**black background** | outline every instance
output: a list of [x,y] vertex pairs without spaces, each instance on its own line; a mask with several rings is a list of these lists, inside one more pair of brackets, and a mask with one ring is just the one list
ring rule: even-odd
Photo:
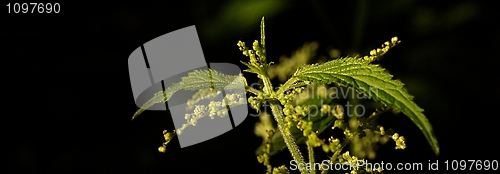
[[[258,163],[254,151],[262,141],[252,133],[257,118],[249,117],[239,126],[227,133],[204,143],[180,149],[176,138],[167,148],[167,154],[158,153],[157,149],[163,141],[162,131],[174,129],[173,124],[166,112],[147,111],[135,120],[129,120],[136,109],[130,86],[127,59],[131,52],[143,43],[174,30],[192,25],[196,25],[207,62],[227,62],[241,65],[238,61],[246,59],[235,45],[240,38],[248,44],[259,37],[259,20],[266,15],[268,57],[276,62],[281,55],[288,55],[305,42],[318,41],[320,45],[318,54],[327,55],[327,47],[339,48],[344,56],[354,52],[364,55],[395,35],[403,42],[390,51],[379,63],[404,83],[417,104],[425,109],[425,113],[434,128],[441,150],[439,157],[435,156],[419,129],[403,114],[385,116],[380,123],[393,128],[407,139],[407,150],[395,150],[391,143],[380,147],[376,161],[395,162],[421,162],[426,164],[428,160],[440,160],[440,173],[445,172],[443,160],[498,160],[497,134],[499,89],[497,68],[500,34],[498,6],[493,3],[481,3],[474,1],[359,1],[313,1],[301,3],[287,1],[275,7],[257,6],[245,17],[222,12],[236,3],[229,1],[212,1],[208,2],[180,1],[157,3],[61,3],[61,12],[57,14],[8,14],[6,5],[2,9],[1,34],[2,47],[1,70],[3,96],[2,123],[3,165],[6,173],[239,173],[264,173],[265,167]],[[275,167],[287,163],[292,159],[288,152],[283,152],[271,161]],[[255,81],[252,74],[248,74],[248,81]]]

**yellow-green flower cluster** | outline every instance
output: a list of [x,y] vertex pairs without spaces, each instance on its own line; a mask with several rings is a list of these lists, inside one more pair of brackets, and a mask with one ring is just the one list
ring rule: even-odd
[[[359,162],[360,161],[366,161],[355,156],[351,156],[348,150],[347,152],[343,153],[339,158],[339,163],[347,164],[348,165],[352,166],[353,170],[351,170],[350,174],[357,174],[358,172],[365,173],[380,173],[382,172],[382,168],[380,167],[374,170],[373,170],[370,168],[366,168],[365,165],[367,165]],[[356,170],[359,169],[364,169],[364,171],[362,170]]]
[[289,131],[292,126],[296,123],[297,128],[302,131],[303,135],[307,138],[308,143],[313,147],[318,147],[323,145],[324,141],[318,138],[317,132],[314,132],[312,128],[313,126],[313,122],[304,120],[303,117],[308,116],[309,106],[299,106],[301,105],[294,106],[294,101],[297,94],[301,94],[304,90],[301,88],[292,88],[291,91],[285,94],[279,94],[278,97],[279,101],[284,105],[283,111],[285,118],[286,130]]
[[245,44],[245,42],[240,41],[239,40],[237,44],[240,50],[245,56],[250,57],[250,63],[254,65],[259,66],[266,64],[265,56],[265,52],[264,48],[260,45],[258,40],[255,40],[252,45],[252,49],[250,50]]
[[192,96],[192,98],[188,100],[186,104],[187,104],[187,109],[193,109],[196,103],[197,103],[202,100],[212,98],[217,96],[221,94],[221,92],[220,90],[216,91],[211,90],[213,89],[207,88],[209,89],[202,89],[200,90]]
[[245,42],[240,41],[239,40],[237,44],[238,46],[240,51],[242,51],[243,55],[248,56],[249,56],[248,51],[248,47],[246,47]]
[[406,147],[405,140],[404,136],[400,136],[398,135],[400,134],[396,133],[392,135],[392,139],[396,142],[396,146],[395,149],[405,149]]
[[320,139],[317,136],[317,132],[314,132],[312,129],[313,122],[311,121],[300,120],[297,125],[297,127],[298,129],[303,131],[303,135],[308,138],[307,139],[307,140],[312,147],[318,147],[325,143]]
[[379,127],[380,131],[369,129],[365,129],[361,132],[365,134],[364,135],[359,137],[355,137],[352,141],[353,145],[353,154],[357,155],[358,157],[363,158],[374,159],[376,156],[376,151],[378,147],[378,143],[385,144],[390,138],[390,136],[386,135],[385,136],[385,131],[383,127]]
[[340,120],[344,118],[344,113],[342,107],[340,105],[336,105],[332,111],[331,109],[331,113]]
[[334,106],[333,108],[329,105],[323,105],[321,109],[322,112],[326,114],[331,114],[337,118],[337,120],[335,120],[334,125],[332,128],[332,129],[336,128],[336,127],[341,129],[345,129],[345,125],[346,126],[343,119],[344,119],[344,114],[341,106],[339,105]]
[[400,43],[400,39],[399,41],[397,37],[392,37],[390,41],[387,41],[382,44],[382,48],[380,48],[374,49],[370,51],[370,56],[364,56],[363,58],[364,60],[373,61],[380,57],[386,53],[387,53],[389,49],[393,48],[395,46]]
[[163,131],[165,141],[158,149],[158,151],[164,153],[166,150],[166,146],[173,138],[176,134],[176,133],[175,129],[173,132],[169,132],[166,130]]
[[177,134],[181,134],[184,129],[190,125],[195,126],[196,126],[198,120],[203,117],[207,115],[212,119],[214,119],[216,115],[220,117],[224,117],[224,116],[228,115],[227,107],[225,106],[229,106],[241,104],[245,104],[245,101],[242,95],[243,94],[234,93],[236,94],[228,94],[221,100],[223,101],[212,101],[207,105],[209,106],[201,105],[195,105],[195,109],[194,109],[193,113],[186,113],[185,116],[187,123],[183,124],[182,127],[177,130]]
[[293,119],[293,121],[300,121],[302,117],[307,115],[308,109],[308,107],[306,106],[295,106],[295,107],[291,104],[285,104],[284,106],[283,113],[287,116],[291,116]]
[[255,109],[257,113],[258,111],[259,113],[259,110],[263,103],[263,101],[258,98],[260,97],[254,97],[252,96],[247,99],[247,100],[251,107]]
[[269,161],[270,156],[269,156],[271,145],[270,143],[275,132],[273,131],[275,130],[266,130],[267,134],[267,137],[266,144],[264,147],[263,152],[265,152],[261,155],[257,156],[257,158],[258,162],[264,164],[267,168],[267,173],[270,174],[272,171],[272,167]]
[[358,158],[355,156],[351,156],[349,152],[350,151],[345,151],[347,152],[343,153],[339,159],[340,164],[341,163],[345,163],[353,165],[357,163],[358,162]]
[[327,153],[330,152],[335,152],[341,150],[342,150],[341,147],[340,140],[332,137],[331,136],[328,140],[329,143],[324,143],[322,146],[323,151]]
[[346,129],[344,130],[344,134],[347,140],[348,139],[352,139],[354,137],[354,133],[353,132],[352,133],[350,129]]
[[344,121],[343,119],[339,119],[334,121],[334,126],[332,126],[332,129],[338,128],[343,130],[346,129],[347,125]]
[[279,93],[277,97],[281,104],[285,106],[287,105],[291,105],[295,104],[294,102],[296,93],[298,93],[302,92],[302,88],[297,88],[295,89],[291,89],[292,92],[290,92],[285,94],[281,93],[280,95]]
[[273,170],[272,174],[288,174],[290,173],[288,169],[285,165],[281,165],[283,166],[273,168]]
[[302,119],[303,117],[308,115],[309,110],[308,106],[294,106],[294,102],[295,96],[298,93],[302,92],[302,88],[297,88],[295,89],[291,89],[291,92],[289,92],[285,94],[279,94],[277,99],[281,102],[280,103],[284,105],[283,112],[285,116],[285,118],[286,130],[289,131],[292,126],[296,123],[297,123],[297,128],[301,130],[303,130],[307,127],[311,127],[311,131],[312,129],[312,122],[310,126],[306,125],[303,125],[303,121]]
[[263,93],[260,93],[256,96],[250,96],[248,99],[248,103],[257,111],[255,112],[259,112],[260,107],[267,101],[265,100],[273,99],[275,98],[275,94],[273,93],[269,95],[267,95]]

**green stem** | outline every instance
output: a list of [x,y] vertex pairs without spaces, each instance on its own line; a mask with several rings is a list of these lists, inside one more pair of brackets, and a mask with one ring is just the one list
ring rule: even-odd
[[[294,138],[289,131],[286,131],[286,126],[284,118],[284,113],[283,115],[282,109],[279,103],[279,101],[275,100],[270,100],[269,103],[273,114],[278,124],[278,127],[284,139],[284,141],[290,151],[291,154],[293,158],[297,164],[305,164],[304,159],[295,142]],[[301,170],[301,174],[308,174],[307,170]]]
[[289,79],[278,89],[279,90],[275,93],[280,94],[284,93],[287,90],[292,87],[294,83],[298,81],[300,79],[298,79],[294,77],[293,77]]
[[[291,134],[290,131],[287,131],[286,128],[287,127],[284,119],[283,109],[282,108],[279,101],[275,99],[271,99],[267,102],[269,102],[271,109],[276,121],[277,121],[278,127],[284,139],[284,141],[291,153],[293,158],[297,163],[298,164],[305,164],[304,159],[301,153],[296,144],[295,139]],[[262,79],[264,86],[263,90],[265,95],[266,93],[268,96],[272,96],[275,92],[273,89],[272,84],[269,77],[268,77],[267,73],[258,76]],[[308,174],[307,170],[301,170],[301,174]]]
[[270,95],[275,92],[274,91],[272,85],[272,84],[269,77],[268,76],[266,70],[264,75],[259,75],[262,80],[264,85],[263,90],[265,94]]
[[[278,127],[284,139],[284,141],[290,151],[293,158],[298,164],[305,164],[304,159],[295,142],[294,138],[291,134],[289,130],[286,129],[286,125],[282,108],[279,101],[275,99],[271,98],[268,102],[269,102],[271,109],[276,121],[277,121]],[[262,73],[257,76],[262,79],[264,86],[263,91],[265,95],[270,96],[274,96],[275,92],[273,89],[272,84],[269,77],[267,73],[267,67],[268,65],[266,60],[265,37],[265,32],[264,17],[262,17],[261,24],[261,44],[263,55],[261,58],[261,62],[265,66],[259,66]],[[308,170],[301,170],[301,174],[308,174]]]
[[244,87],[246,88],[246,91],[252,93],[256,95],[262,94],[263,96],[263,92],[254,88],[248,86]]
[[[312,165],[315,164],[314,155],[314,150],[312,145],[310,145],[309,141],[306,141],[307,149],[308,149],[309,163],[310,164]],[[316,174],[316,169],[315,171],[314,169],[310,171],[310,174]]]

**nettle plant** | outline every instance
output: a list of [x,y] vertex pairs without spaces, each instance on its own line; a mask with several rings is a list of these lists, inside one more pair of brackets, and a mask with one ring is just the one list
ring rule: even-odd
[[[250,50],[242,40],[237,43],[240,50],[251,61],[242,63],[248,67],[245,72],[256,74],[261,82],[249,85],[242,75],[226,75],[212,69],[192,71],[178,83],[174,84],[165,90],[157,93],[134,114],[134,118],[156,103],[165,103],[176,92],[182,90],[198,91],[186,104],[194,112],[184,115],[187,123],[172,132],[164,131],[165,142],[158,150],[165,153],[167,144],[189,126],[196,126],[198,119],[208,116],[213,119],[227,115],[227,107],[249,103],[260,115],[261,122],[256,124],[255,134],[263,137],[263,142],[256,152],[258,161],[267,167],[267,173],[288,173],[292,170],[299,170],[304,174],[326,173],[337,168],[336,164],[350,165],[351,173],[373,173],[382,172],[382,168],[377,169],[366,167],[360,160],[374,158],[377,143],[383,144],[392,139],[396,149],[406,149],[405,138],[391,129],[386,129],[376,122],[380,115],[390,110],[403,113],[411,119],[423,133],[436,155],[439,155],[439,147],[431,125],[420,107],[412,101],[413,97],[403,89],[404,83],[392,79],[393,76],[373,62],[377,60],[400,42],[397,37],[383,43],[381,48],[371,50],[368,56],[338,57],[325,62],[305,65],[310,53],[316,49],[317,45],[313,43],[305,46],[302,52],[297,52],[292,64],[283,61],[278,65],[268,62],[266,54],[264,16],[261,21],[261,39],[254,41]],[[272,168],[269,157],[287,148],[293,158],[288,169],[285,165]],[[246,92],[229,94],[219,101],[209,99],[220,94],[220,89],[231,89],[239,77],[244,84]],[[274,76],[281,75],[280,79],[285,83],[273,88],[270,75]],[[321,161],[316,161],[315,150],[327,154],[328,158]],[[274,125],[270,114],[259,109],[270,107],[277,129]],[[283,75],[294,66],[299,66],[286,79]],[[308,162],[298,146],[306,146]],[[201,100],[211,100],[210,105],[197,105]],[[363,105],[361,99],[366,99],[372,103]],[[247,102],[242,96],[249,94]]]

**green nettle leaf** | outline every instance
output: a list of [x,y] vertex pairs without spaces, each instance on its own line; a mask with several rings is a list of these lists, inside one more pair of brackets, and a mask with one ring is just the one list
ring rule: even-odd
[[[159,91],[134,114],[132,118],[133,119],[140,115],[141,113],[155,104],[159,103],[163,103],[169,100],[174,93],[181,90],[192,90],[190,91],[205,89],[223,90],[224,89],[233,89],[243,86],[241,85],[247,86],[246,81],[242,75],[227,75],[211,69],[206,70],[196,70],[189,72],[187,76],[181,78],[182,80],[178,83],[173,84],[164,91]],[[246,84],[240,84],[244,82]]]
[[423,133],[437,156],[439,153],[439,146],[430,123],[423,113],[424,110],[420,108],[417,104],[413,102],[413,97],[405,91],[403,89],[404,84],[398,81],[392,79],[392,75],[385,72],[385,69],[360,58],[351,57],[332,60],[322,64],[317,64],[307,65],[299,69],[294,73],[294,77],[301,80],[321,84],[327,84],[336,83],[350,87],[351,87],[365,94],[367,97],[380,102],[388,106],[399,110],[409,117],[420,129]]
[[263,75],[266,73],[262,72],[262,70],[260,68],[254,65],[241,61],[242,64],[246,65],[249,69],[244,70],[245,72],[254,73],[258,75]]

